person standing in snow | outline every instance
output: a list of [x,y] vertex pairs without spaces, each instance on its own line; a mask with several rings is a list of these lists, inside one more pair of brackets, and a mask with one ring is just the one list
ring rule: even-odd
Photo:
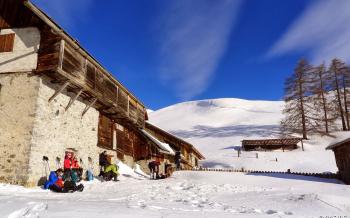
[[105,167],[108,163],[107,153],[108,152],[104,151],[99,155],[99,158],[100,172],[99,176],[103,176],[103,173],[105,169]]
[[180,151],[176,151],[175,156],[175,158],[176,170],[180,170],[181,168],[181,155]]
[[65,180],[71,180],[71,176],[72,164],[72,153],[70,152],[66,152],[65,158],[64,161],[64,176]]
[[148,165],[150,172],[151,179],[158,179],[159,177],[159,168],[160,162],[156,160],[152,160],[154,161],[150,161]]

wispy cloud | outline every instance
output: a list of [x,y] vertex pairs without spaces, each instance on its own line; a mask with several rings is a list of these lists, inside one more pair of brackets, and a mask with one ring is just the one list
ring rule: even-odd
[[269,57],[273,57],[285,54],[286,53],[298,51],[305,52],[312,60],[314,62],[318,63],[324,61],[328,61],[333,58],[336,57],[342,58],[346,60],[350,60],[350,0],[318,0],[309,6],[293,24],[289,28],[286,32],[269,51],[267,55]]
[[232,27],[239,12],[240,4],[240,0],[222,0],[218,1],[206,0],[178,0],[174,1],[167,1],[164,7],[161,16],[158,17],[158,24],[160,28],[160,57],[161,61],[160,73],[161,79],[169,88],[173,88],[177,95],[183,99],[189,99],[201,93],[206,90],[220,61],[224,54],[227,47]]
[[44,11],[57,20],[59,24],[63,25],[65,27],[74,27],[77,22],[81,21],[88,16],[88,12],[92,9],[93,0],[31,0],[36,4],[40,6]]

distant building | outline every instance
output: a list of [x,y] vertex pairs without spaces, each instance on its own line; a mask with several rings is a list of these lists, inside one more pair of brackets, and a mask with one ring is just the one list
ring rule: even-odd
[[297,149],[298,145],[297,145],[300,141],[302,144],[302,139],[300,138],[282,138],[278,139],[268,139],[248,140],[242,140],[242,149],[246,151],[256,150],[260,150],[264,151],[269,150],[275,150],[280,149],[284,151],[285,150],[292,150]]
[[[184,140],[158,127],[154,125],[147,121],[146,120],[145,127],[146,131],[150,133],[156,137],[161,141],[169,145],[175,152],[177,151],[181,153],[181,164],[183,169],[191,169],[195,167],[199,167],[199,162],[200,160],[204,160],[205,158],[195,147],[195,146]],[[169,162],[174,162],[173,157],[172,158],[167,161]]]
[[334,143],[329,145],[326,149],[329,150],[333,150],[333,151],[335,155],[336,163],[339,171],[340,177],[346,184],[350,184],[350,138],[337,142]]

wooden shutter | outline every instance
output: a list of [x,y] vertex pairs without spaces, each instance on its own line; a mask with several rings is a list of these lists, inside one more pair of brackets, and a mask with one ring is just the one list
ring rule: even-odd
[[101,114],[100,114],[99,118],[98,135],[98,145],[105,148],[112,149],[113,149],[113,121],[107,117]]
[[11,52],[13,51],[15,35],[16,34],[12,33],[10,34],[0,35],[0,52]]

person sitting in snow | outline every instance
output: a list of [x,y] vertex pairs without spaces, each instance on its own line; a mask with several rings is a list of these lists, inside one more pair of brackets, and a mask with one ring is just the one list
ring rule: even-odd
[[82,173],[83,169],[80,166],[78,160],[76,156],[73,156],[72,158],[71,173],[72,179],[74,182],[78,182],[82,180]]
[[78,186],[73,182],[64,182],[62,176],[63,178],[63,170],[61,169],[57,169],[56,171],[52,171],[49,176],[49,179],[46,183],[45,181],[44,188],[46,189],[50,189],[51,191],[58,192],[66,193],[68,192],[83,191],[84,187],[82,184],[78,185]]
[[119,169],[117,165],[116,164],[112,164],[109,162],[108,161],[108,165],[104,167],[103,178],[105,181],[109,181],[113,179],[114,181],[118,181],[117,176],[118,178],[119,173],[118,170]]

